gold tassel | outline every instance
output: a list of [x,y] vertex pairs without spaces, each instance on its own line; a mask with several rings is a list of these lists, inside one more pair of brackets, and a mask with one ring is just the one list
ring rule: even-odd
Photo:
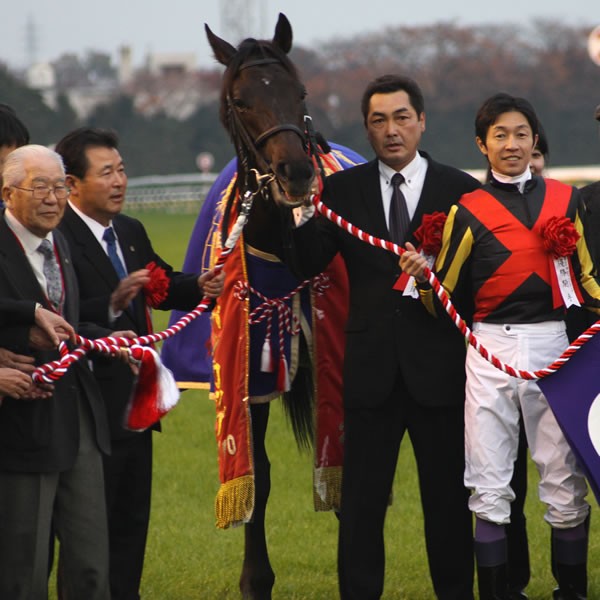
[[239,525],[250,521],[254,508],[254,477],[251,475],[246,475],[224,483],[219,488],[215,501],[216,526],[221,529],[225,529],[231,526]]
[[335,467],[323,467],[315,469],[314,474],[313,497],[315,511],[334,511],[339,512],[341,503],[342,466]]

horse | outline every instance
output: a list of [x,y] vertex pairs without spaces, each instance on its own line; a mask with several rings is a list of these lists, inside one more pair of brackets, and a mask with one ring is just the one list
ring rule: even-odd
[[[300,282],[282,261],[289,255],[292,210],[307,205],[323,174],[365,161],[350,149],[328,143],[314,130],[305,105],[306,91],[288,54],[292,46],[292,28],[286,17],[280,13],[272,41],[246,39],[236,48],[204,27],[215,58],[226,67],[222,82],[220,119],[235,146],[236,158],[222,171],[205,200],[188,249],[184,270],[196,271],[212,265],[239,212],[242,197],[254,198],[236,253],[225,264],[226,283],[211,317],[212,332],[208,333],[208,318],[201,318],[165,344],[161,356],[184,387],[194,387],[193,381],[210,379],[217,410],[216,432],[219,452],[221,485],[216,504],[218,527],[245,523],[245,552],[239,584],[243,599],[270,600],[275,577],[268,555],[264,526],[265,514],[270,488],[270,464],[264,444],[271,400],[282,395],[298,444],[302,447],[316,441],[314,495],[316,510],[339,510],[343,425],[341,403],[341,365],[343,349],[343,326],[347,312],[347,282],[342,260],[335,260],[323,277],[311,282]],[[212,353],[206,353],[206,344],[212,345]],[[312,429],[316,411],[317,430]]]

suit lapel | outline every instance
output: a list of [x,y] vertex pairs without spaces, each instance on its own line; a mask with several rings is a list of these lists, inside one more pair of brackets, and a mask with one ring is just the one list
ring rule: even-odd
[[360,196],[366,216],[363,228],[368,234],[385,239],[389,239],[389,233],[385,217],[381,192],[380,177],[378,165],[378,161],[375,160],[365,165],[365,176],[360,179]]
[[54,240],[58,253],[63,278],[64,288],[64,304],[63,311],[65,319],[70,322],[76,324],[79,322],[78,298],[79,296],[77,282],[67,243],[60,231],[54,230]]
[[[112,224],[119,240],[119,244],[124,257],[126,269],[128,273],[144,268],[145,266],[141,261],[136,245],[133,233],[127,225],[125,221],[116,216]],[[147,324],[146,305],[142,291],[134,299],[131,306],[127,310],[127,312],[135,312],[132,315],[136,323],[142,323]]]
[[7,224],[2,213],[0,216],[0,267],[6,274],[7,281],[11,283],[17,295],[24,299],[32,299],[45,305],[47,304],[47,298],[37,279],[21,245]]
[[119,244],[124,257],[127,271],[130,272],[144,268],[145,265],[141,264],[134,238],[126,224],[126,222],[116,217],[113,221],[113,226],[119,240]]
[[67,206],[64,218],[64,222],[70,229],[73,240],[77,244],[79,252],[85,257],[90,269],[97,273],[111,290],[115,288],[118,284],[119,279],[106,253],[92,232],[82,219],[75,212],[70,206]]
[[411,239],[414,231],[421,223],[424,215],[440,210],[439,194],[444,192],[438,186],[437,164],[425,153],[420,150],[420,154],[427,160],[428,164],[427,170],[423,186],[417,207],[410,226]]

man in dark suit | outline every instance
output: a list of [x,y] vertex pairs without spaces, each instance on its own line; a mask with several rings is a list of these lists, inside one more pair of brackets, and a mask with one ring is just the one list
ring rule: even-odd
[[[47,597],[48,543],[52,524],[61,544],[65,593],[71,598],[109,600],[108,567],[108,540],[101,453],[109,451],[110,444],[106,412],[95,382],[84,361],[75,364],[53,385],[51,397],[21,399],[5,397],[0,408],[0,566],[0,597],[15,600]],[[0,297],[7,300],[35,301],[60,314],[74,326],[78,320],[78,290],[67,244],[56,228],[63,214],[68,193],[62,161],[57,154],[41,146],[23,146],[7,156],[3,172],[3,196],[7,207],[0,220]],[[57,359],[59,354],[39,329],[15,322],[0,331],[0,344],[19,354],[33,356],[37,365]]]
[[[413,446],[418,470],[430,571],[436,596],[441,599],[465,600],[473,598],[473,558],[471,518],[467,505],[468,494],[463,484],[464,459],[463,426],[465,342],[449,319],[432,319],[405,282],[397,282],[401,274],[395,254],[365,244],[322,217],[309,218],[305,212],[294,231],[292,261],[304,277],[321,272],[337,251],[341,253],[347,268],[350,287],[350,310],[347,324],[344,375],[345,442],[338,561],[340,592],[343,600],[372,600],[382,596],[384,575],[383,522],[390,497],[400,443],[407,431]],[[328,176],[322,195],[323,202],[356,226],[373,235],[402,244],[408,240],[418,245],[413,235],[425,215],[440,211],[446,213],[461,195],[480,186],[470,175],[438,163],[417,149],[425,128],[424,100],[417,83],[406,77],[387,75],[370,82],[363,96],[362,109],[368,137],[377,157],[374,161]],[[393,174],[402,173],[401,196],[393,191]],[[406,230],[400,231],[399,220],[403,208]]]
[[[583,215],[583,219],[590,252],[594,264],[598,273],[600,266],[600,181],[597,181],[580,188],[584,208]],[[595,323],[597,319],[597,315],[583,307],[570,307],[567,316],[567,329],[570,341],[574,340],[589,327]],[[600,104],[595,108],[594,117],[600,124]]]
[[[59,315],[42,307],[42,305],[31,300],[15,300],[0,298],[0,327],[21,326],[36,327],[39,335],[46,338],[44,343],[51,347],[57,347],[60,341],[74,337],[74,328]],[[9,359],[3,365],[0,361],[0,407],[4,394],[13,398],[28,398],[32,392],[41,391],[36,389],[27,373],[35,371],[34,358],[30,356],[14,355],[7,350],[8,355],[16,356],[26,362],[27,370],[21,365],[17,369],[17,364]],[[47,391],[43,394],[48,397],[51,393]]]
[[[205,294],[216,298],[222,288],[223,277],[208,273],[200,277],[176,272],[155,253],[143,225],[137,220],[120,214],[125,200],[127,178],[116,135],[112,131],[90,128],[81,128],[68,134],[57,144],[56,150],[64,159],[71,196],[60,228],[70,245],[80,290],[82,318],[109,329],[130,330],[141,336],[150,332],[151,315],[142,287],[150,281],[149,263],[153,262],[166,271],[169,282],[166,297],[154,308],[192,310]],[[133,432],[123,428],[124,417],[134,382],[134,375],[128,366],[99,358],[94,360],[94,372],[108,409],[113,449],[111,456],[105,457],[105,481],[108,512],[110,552],[110,575],[112,600],[138,600],[150,512],[152,462],[152,431]],[[111,239],[107,239],[107,231],[112,231]]]

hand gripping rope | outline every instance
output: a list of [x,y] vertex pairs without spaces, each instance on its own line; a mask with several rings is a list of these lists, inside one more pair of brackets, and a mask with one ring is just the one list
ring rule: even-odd
[[[162,341],[176,334],[209,308],[212,302],[212,298],[204,297],[195,308],[166,330],[132,339],[110,336],[93,340],[77,335],[76,340],[78,347],[70,353],[64,341],[59,345],[60,359],[51,362],[40,366],[32,373],[32,378],[35,383],[51,383],[61,378],[72,364],[93,350],[107,354],[117,354],[121,348],[127,348],[133,361],[141,361],[143,354],[143,346]],[[254,198],[271,179],[273,175],[261,176],[254,170],[255,179],[253,189],[245,192],[241,202],[239,215],[221,251],[214,268],[216,274],[221,272],[226,261],[232,252],[245,226]]]
[[[434,274],[429,268],[425,267],[424,273],[442,305],[468,343],[476,349],[480,355],[497,368],[512,376],[527,380],[540,379],[556,372],[588,341],[600,330],[600,321],[594,324],[584,332],[552,363],[544,368],[533,372],[515,369],[500,360],[487,350],[477,339],[453,305],[447,293]],[[326,218],[358,239],[375,247],[380,247],[401,256],[406,250],[396,244],[368,234],[350,223],[323,204],[319,196],[313,196],[313,203],[318,211]]]

